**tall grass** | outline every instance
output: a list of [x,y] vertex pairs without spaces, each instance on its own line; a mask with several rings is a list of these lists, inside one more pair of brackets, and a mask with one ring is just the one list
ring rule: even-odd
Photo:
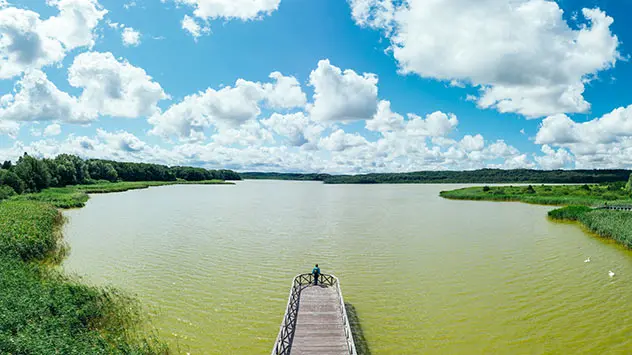
[[528,186],[512,186],[472,187],[440,192],[440,196],[450,199],[467,200],[508,201],[516,201],[535,204],[550,205],[582,205],[587,206],[600,205],[606,203],[627,203],[632,204],[632,197],[628,192],[623,189],[613,189],[606,185],[549,185],[531,186],[531,190]]
[[60,188],[51,188],[45,189],[38,193],[17,195],[12,196],[8,199],[15,201],[34,201],[47,202],[59,208],[78,208],[83,207],[89,198],[88,194],[123,192],[128,190],[143,189],[155,186],[160,186],[186,184],[198,184],[202,185],[213,184],[235,184],[233,183],[220,180],[192,181],[176,180],[178,181],[158,182],[119,182],[113,183],[105,182],[89,185],[77,185]]
[[606,238],[610,238],[624,245],[629,248],[632,248],[632,212],[627,211],[605,210],[597,210],[584,214],[580,219],[581,223],[587,227],[591,231],[598,235]]
[[168,354],[168,348],[151,336],[143,336],[139,328],[144,324],[141,309],[137,301],[115,290],[88,286],[69,278],[49,266],[60,260],[64,249],[61,245],[61,229],[64,219],[60,211],[50,204],[36,201],[1,201],[0,206],[0,354]]
[[548,212],[548,216],[552,219],[557,220],[573,221],[577,221],[581,219],[585,214],[593,210],[592,208],[585,206],[567,206],[567,207],[556,209]]
[[555,185],[525,186],[494,186],[472,187],[448,191],[443,191],[439,194],[445,198],[463,200],[510,201],[517,201],[535,204],[567,206],[548,212],[549,218],[556,220],[575,221],[581,223],[590,231],[600,236],[612,239],[632,249],[632,212],[609,210],[595,210],[591,207],[603,205],[607,203],[612,205],[621,204],[632,204],[632,197],[628,191],[616,184],[607,184],[605,185]]

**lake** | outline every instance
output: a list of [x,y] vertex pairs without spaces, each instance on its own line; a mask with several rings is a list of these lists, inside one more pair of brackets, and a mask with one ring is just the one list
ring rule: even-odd
[[[632,253],[608,241],[588,235],[576,225],[550,222],[545,216],[550,207],[513,203],[454,201],[439,198],[438,192],[466,185],[325,185],[319,182],[245,181],[233,185],[179,185],[93,196],[83,209],[66,211],[65,239],[72,249],[62,267],[94,285],[112,285],[136,295],[147,308],[160,335],[181,351],[196,354],[270,354],[279,329],[293,276],[310,271],[317,262],[323,272],[338,275],[346,301],[355,307],[372,354],[506,354],[587,353],[616,354],[632,351],[630,336],[632,329]],[[613,279],[608,276],[609,269],[617,273]]]

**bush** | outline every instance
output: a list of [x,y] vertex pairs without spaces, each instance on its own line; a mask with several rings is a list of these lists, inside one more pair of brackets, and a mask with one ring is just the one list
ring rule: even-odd
[[10,186],[4,185],[0,185],[0,200],[2,200],[12,196],[16,194],[16,192]]
[[490,191],[490,187],[488,186],[484,186],[483,188],[483,192],[487,192]]

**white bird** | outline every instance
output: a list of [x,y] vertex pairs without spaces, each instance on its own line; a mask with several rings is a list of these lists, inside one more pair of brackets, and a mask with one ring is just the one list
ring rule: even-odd
[[608,274],[611,278],[615,276],[615,274],[611,269]]
[[586,263],[591,262],[591,260],[589,256],[584,262]]

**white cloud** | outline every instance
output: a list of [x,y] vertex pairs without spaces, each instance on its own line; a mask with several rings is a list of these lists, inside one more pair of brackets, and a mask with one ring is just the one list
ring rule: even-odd
[[122,40],[124,45],[127,46],[138,46],[141,42],[141,38],[140,40],[141,34],[137,31],[130,27],[127,27],[123,30],[122,35]]
[[586,112],[591,106],[583,97],[585,83],[600,71],[611,68],[620,57],[618,50],[619,39],[609,31],[613,20],[600,10],[582,9],[585,22],[576,29],[570,28],[562,16],[562,11],[556,2],[545,0],[490,0],[486,1],[454,0],[427,1],[423,0],[351,0],[352,16],[359,25],[382,29],[391,43],[391,50],[403,74],[415,73],[423,77],[466,83],[481,87],[481,97],[477,98],[479,107],[495,108],[501,112],[516,112],[531,118],[566,112]]
[[87,52],[77,55],[69,69],[69,82],[73,87],[82,88],[83,91],[79,99],[84,108],[92,115],[99,115],[132,118],[140,116],[150,116],[158,111],[157,102],[168,98],[159,83],[155,82],[142,68],[136,67],[125,61],[117,61],[111,53]]
[[459,143],[462,148],[466,151],[479,151],[483,149],[485,144],[483,136],[479,134],[478,134],[474,136],[470,135],[465,135]]
[[261,113],[260,104],[265,101],[273,108],[287,108],[304,105],[305,96],[295,78],[291,77],[285,77],[277,71],[269,76],[276,82],[263,84],[242,79],[238,79],[233,87],[229,86],[218,90],[209,87],[206,91],[187,96],[179,103],[172,105],[163,113],[153,115],[148,122],[154,126],[150,133],[168,138],[174,136],[186,140],[200,140],[206,138],[204,131],[214,126],[225,130],[238,127],[248,121],[256,119]]
[[355,71],[348,69],[343,72],[340,68],[330,64],[329,60],[320,60],[316,69],[311,72],[309,82],[314,88],[314,103],[308,109],[313,118],[318,121],[338,121],[364,119],[370,119],[377,111],[378,78],[375,74],[365,73],[359,76]]
[[394,131],[398,131],[404,128],[404,119],[402,115],[395,113],[391,111],[391,105],[390,101],[381,100],[377,107],[377,111],[372,119],[366,121],[366,128],[371,131],[384,132]]
[[124,4],[123,6],[126,10],[130,10],[129,9],[137,6],[137,2],[134,0],[133,0]]
[[14,139],[16,138],[19,132],[20,128],[20,124],[17,122],[6,120],[5,120],[0,117],[0,135],[6,135]]
[[43,134],[43,135],[48,137],[51,136],[56,136],[60,134],[61,134],[61,127],[59,124],[55,123],[49,125],[44,129]]
[[[547,117],[541,124],[535,138],[535,144],[543,144],[543,152],[548,155],[552,155],[553,150],[548,146],[563,147],[575,157],[575,164],[577,168],[632,168],[632,105],[625,107],[620,107],[598,118],[580,123],[574,121],[566,115],[558,115]],[[566,153],[557,150],[557,158]]]
[[94,46],[94,35],[93,31],[107,12],[107,10],[102,10],[98,0],[47,0],[48,5],[55,6],[60,10],[59,16],[54,16],[43,22],[42,26],[45,33],[48,33],[62,42],[67,50],[85,46],[90,47]]
[[415,114],[408,114],[409,119],[406,125],[406,130],[409,135],[416,136],[426,136],[439,137],[444,136],[451,132],[458,124],[458,118],[453,114],[447,114],[437,111],[426,116],[425,120]]
[[352,134],[344,132],[341,128],[332,133],[328,136],[320,139],[319,146],[327,150],[337,152],[344,151],[349,149],[368,145],[369,143],[365,138],[358,134]]
[[291,146],[302,146],[308,143],[317,141],[324,128],[319,124],[312,121],[302,112],[284,115],[276,113],[272,114],[268,119],[261,120],[262,124],[270,129],[275,133],[286,138]]
[[246,147],[253,146],[260,146],[266,143],[273,143],[274,139],[272,135],[269,131],[262,127],[259,121],[251,120],[237,127],[220,127],[217,134],[213,135],[212,139],[216,143],[225,146],[237,145]]
[[10,94],[3,96],[0,100],[0,120],[25,121],[50,121],[54,120],[81,123],[85,123],[96,119],[96,115],[88,114],[82,110],[76,99],[66,93],[61,91],[50,81],[44,73],[38,70],[33,70],[28,72],[16,83],[14,95]]
[[210,32],[210,28],[208,25],[202,26],[193,18],[187,15],[185,15],[181,23],[182,28],[188,32],[196,39],[202,35]]
[[275,80],[275,83],[268,83],[264,84],[264,89],[266,93],[266,100],[272,108],[287,108],[302,107],[306,105],[307,99],[306,95],[302,90],[300,84],[296,78],[292,76],[284,76],[279,72],[272,72],[269,77]]
[[25,70],[38,68],[61,60],[65,54],[63,46],[58,40],[44,34],[39,14],[28,10],[12,8],[0,8],[0,79],[8,79],[20,74]]
[[572,163],[574,160],[572,155],[566,150],[561,148],[556,150],[547,145],[543,145],[541,149],[545,156],[536,156],[535,159],[542,169],[551,170],[561,169]]
[[250,20],[259,18],[265,14],[269,14],[278,9],[281,0],[175,0],[176,2],[194,7],[195,9],[193,13],[196,17],[206,20],[219,18],[230,19]]
[[97,137],[114,150],[118,150],[126,152],[138,152],[144,150],[147,145],[136,136],[128,132],[124,131],[120,131],[113,133],[111,133],[101,129],[97,129]]
[[94,43],[94,28],[108,11],[102,10],[97,0],[48,0],[47,5],[58,7],[59,14],[42,21],[39,14],[32,11],[10,7],[5,3],[0,8],[0,79],[11,78],[31,69],[38,69],[62,60],[67,52],[75,48],[87,46],[91,47]]

